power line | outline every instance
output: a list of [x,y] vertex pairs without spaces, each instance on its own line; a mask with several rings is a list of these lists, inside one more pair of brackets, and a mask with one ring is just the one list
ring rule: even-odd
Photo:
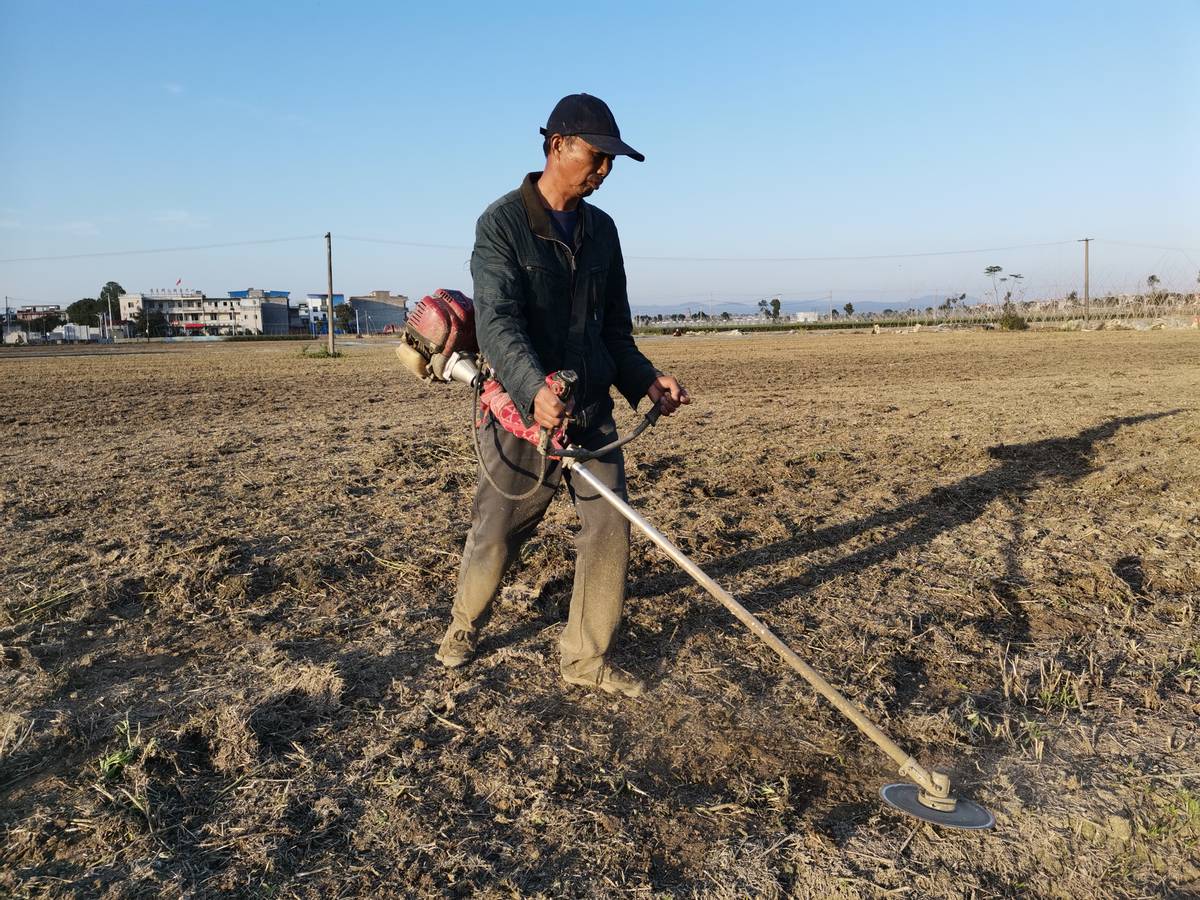
[[1057,241],[1052,242],[974,249],[891,254],[799,257],[709,257],[687,256],[629,256],[627,259],[645,261],[716,262],[813,262],[836,261],[860,261],[915,258],[976,254],[1044,247],[1060,246],[1072,243],[1072,241]]
[[190,251],[293,242],[319,239],[323,235],[307,235],[305,236],[231,242],[186,246],[148,249],[110,251],[76,254],[0,259],[0,263],[10,263],[40,261],[51,261],[118,256],[140,255]]
[[346,241],[395,245],[429,249],[466,250],[472,249],[464,245],[456,245],[415,242],[391,239],[362,237],[347,237],[339,235],[339,241]]
[[1106,239],[1091,239],[1099,243],[1110,244],[1124,246],[1168,251],[1181,252],[1186,254],[1192,252],[1200,252],[1200,249],[1195,248],[1173,247]]
[[[879,260],[977,254],[981,253],[1066,245],[1072,241],[1050,242],[988,248],[894,254],[798,257],[748,257],[660,256],[630,255],[625,259],[643,261],[721,262],[799,262]],[[471,249],[463,245],[424,243],[382,238],[354,237],[341,237],[340,240],[437,249],[464,250]]]

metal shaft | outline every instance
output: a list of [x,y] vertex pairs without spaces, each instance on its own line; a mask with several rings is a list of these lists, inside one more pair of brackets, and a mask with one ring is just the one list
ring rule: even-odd
[[764,624],[707,574],[664,535],[588,470],[584,464],[565,457],[562,463],[571,473],[580,477],[643,533],[748,628],[771,648],[896,763],[902,776],[913,780],[933,797],[945,797],[948,793],[948,782],[944,776],[937,779],[891,739],[816,671],[806,663]]

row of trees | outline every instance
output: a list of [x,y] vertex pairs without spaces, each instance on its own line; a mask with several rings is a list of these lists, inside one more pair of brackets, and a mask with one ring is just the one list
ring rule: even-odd
[[716,321],[729,322],[732,318],[731,314],[725,311],[716,316],[711,315],[704,311],[699,311],[695,313],[680,313],[664,315],[660,314],[651,315],[647,314],[633,316],[636,324],[647,324],[667,322],[674,322],[699,321],[703,322]]
[[[1008,313],[1015,315],[1016,306],[1024,301],[1024,275],[1020,273],[1006,273],[1000,265],[989,265],[982,272],[992,281],[992,289],[984,295],[990,298],[990,303]],[[971,308],[967,302],[967,293],[947,297],[936,307],[925,307],[924,314],[933,317],[936,311],[949,316],[956,312],[967,313]],[[694,320],[706,321],[715,318],[704,312],[692,314],[678,314],[636,317],[639,322],[687,321]],[[781,303],[778,297],[769,299],[760,299],[757,304],[759,313],[767,319],[778,320],[781,314]],[[1148,292],[1152,299],[1162,297],[1159,288],[1162,280],[1154,273],[1147,277]],[[878,314],[884,318],[902,315],[919,314],[917,310],[900,311],[888,308]],[[847,303],[842,307],[845,317],[853,317],[855,311],[853,303]],[[1078,294],[1074,290],[1066,297],[1072,304],[1078,302]],[[731,318],[729,312],[722,312],[718,318],[726,322]],[[830,314],[833,319],[840,318],[839,310],[832,309]],[[1200,285],[1200,272],[1196,281]]]
[[[1156,297],[1160,296],[1159,287],[1161,283],[1161,279],[1155,274],[1150,274],[1147,278],[1147,285],[1149,293],[1152,297]],[[1198,286],[1200,284],[1200,272],[1198,272],[1196,280]]]

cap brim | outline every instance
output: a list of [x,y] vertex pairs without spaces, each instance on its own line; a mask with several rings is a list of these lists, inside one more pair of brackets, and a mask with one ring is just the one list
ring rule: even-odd
[[620,155],[628,156],[639,162],[645,162],[645,157],[620,139],[610,135],[590,134],[582,133],[578,136],[602,151],[615,156]]

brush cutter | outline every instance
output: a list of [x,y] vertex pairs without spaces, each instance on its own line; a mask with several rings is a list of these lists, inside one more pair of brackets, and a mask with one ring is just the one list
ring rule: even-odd
[[[564,428],[553,432],[527,425],[480,355],[475,337],[472,301],[460,292],[440,290],[420,302],[409,317],[397,353],[405,366],[422,380],[465,383],[475,391],[472,427],[478,452],[478,415],[480,407],[505,429],[535,444],[546,459],[559,459],[564,468],[584,481],[767,645],[897,764],[899,774],[910,782],[886,784],[879,795],[891,807],[929,823],[958,829],[985,829],[994,826],[994,817],[987,809],[968,799],[951,797],[949,775],[923,767],[758,619],[640,514],[589,471],[585,462],[604,456],[635,439],[658,420],[661,411],[654,406],[631,434],[593,452],[567,444]],[[548,376],[546,381],[569,409],[576,376],[572,371],[561,371]],[[491,478],[481,460],[484,476]],[[546,463],[537,485],[542,484]]]

